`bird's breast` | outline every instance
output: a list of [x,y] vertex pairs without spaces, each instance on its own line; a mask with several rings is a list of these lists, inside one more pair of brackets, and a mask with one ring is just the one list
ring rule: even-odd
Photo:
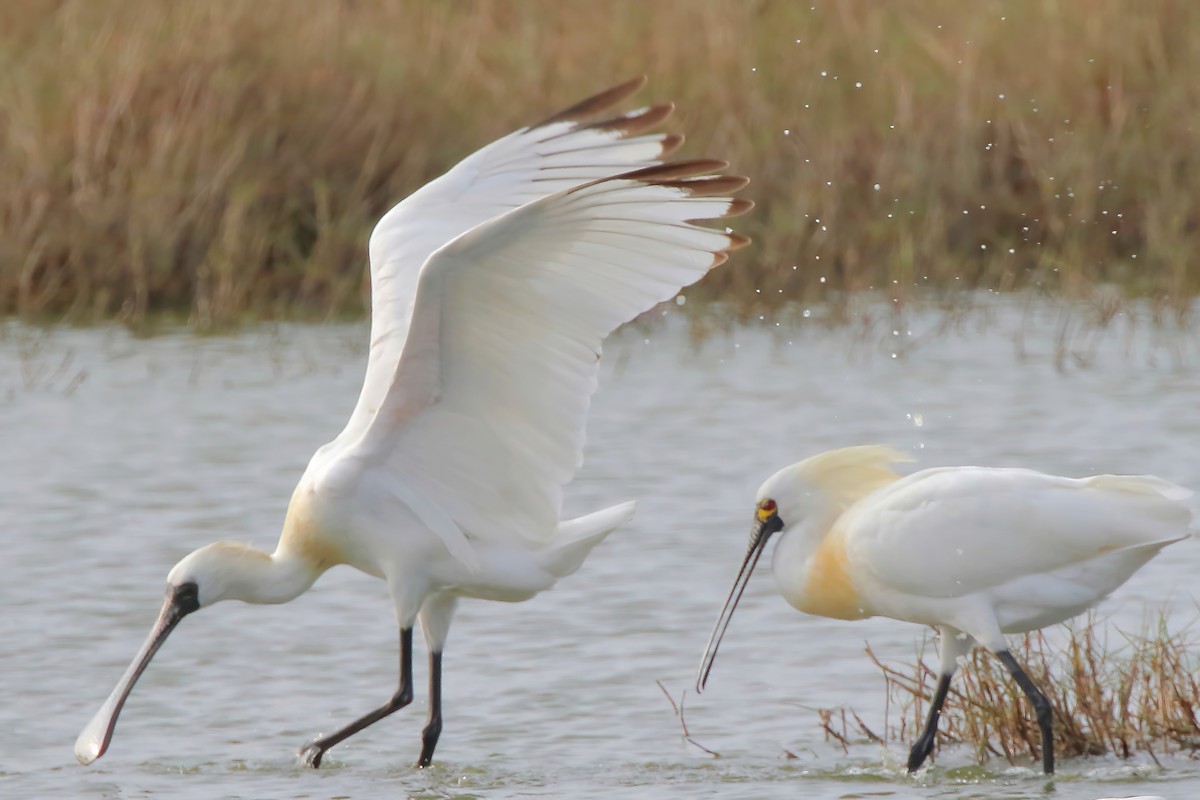
[[774,566],[777,581],[781,592],[791,605],[802,612],[825,617],[848,620],[862,619],[873,615],[866,600],[854,583],[850,564],[842,536],[836,530],[824,536],[806,556],[795,558],[786,553],[787,540],[780,541],[781,552],[777,555]]

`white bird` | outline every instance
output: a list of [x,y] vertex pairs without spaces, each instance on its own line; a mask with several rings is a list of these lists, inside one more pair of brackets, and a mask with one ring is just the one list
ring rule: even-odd
[[697,689],[702,692],[729,621],[770,536],[780,532],[771,563],[779,591],[792,606],[805,613],[846,620],[882,616],[936,627],[939,632],[940,677],[925,729],[911,750],[907,769],[916,771],[932,751],[939,715],[959,659],[977,642],[1002,661],[1035,708],[1041,734],[1044,772],[1054,772],[1050,704],[1011,655],[1004,634],[1027,632],[1069,619],[1099,602],[1166,546],[1188,537],[1193,512],[1183,503],[1193,493],[1157,477],[1102,475],[1074,480],[1025,469],[971,467],[930,468],[901,478],[889,465],[912,458],[886,447],[862,446],[822,453],[778,471],[760,487],[748,552],[714,628],[698,671]]
[[683,141],[678,135],[646,132],[672,113],[670,104],[648,107],[599,121],[593,119],[644,85],[644,77],[611,89],[482,148],[387,212],[369,239],[373,311],[367,371],[359,400],[343,432],[314,454],[291,499],[277,548],[272,555],[235,542],[217,542],[189,554],[169,572],[166,602],[141,650],[74,746],[76,757],[85,765],[104,755],[126,697],[159,647],[183,616],[226,599],[268,604],[292,601],[332,566],[346,564],[387,581],[400,631],[400,687],[382,707],[306,746],[299,755],[315,768],[328,748],[412,702],[412,629],[419,620],[430,654],[430,714],[418,764],[429,765],[441,730],[441,661],[446,636],[459,597],[514,601],[527,600],[578,569],[592,548],[633,514],[633,503],[617,505],[579,518],[559,520],[563,489],[581,463],[586,411],[597,381],[601,342],[612,330],[699,279],[748,239],[693,223],[743,213],[753,204],[726,196],[747,184],[744,178],[712,174],[728,165],[721,161],[661,162]]

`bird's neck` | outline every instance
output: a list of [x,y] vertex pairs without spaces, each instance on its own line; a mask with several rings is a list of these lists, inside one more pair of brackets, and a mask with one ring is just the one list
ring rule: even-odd
[[227,567],[229,573],[226,577],[230,590],[227,596],[254,604],[277,604],[291,601],[309,589],[324,570],[309,560],[296,554],[278,550],[273,555],[251,548],[246,548]]

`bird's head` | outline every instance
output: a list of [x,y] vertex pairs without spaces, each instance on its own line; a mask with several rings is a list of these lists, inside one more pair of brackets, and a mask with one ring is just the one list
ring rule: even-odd
[[261,573],[271,566],[271,556],[249,545],[230,541],[220,541],[201,547],[180,560],[170,571],[167,578],[169,596],[172,590],[180,590],[188,586],[193,587],[200,607],[206,607],[223,600],[235,599],[250,602],[263,602],[258,597],[264,585]]
[[858,446],[826,452],[781,469],[765,481],[757,492],[748,548],[731,590],[715,625],[700,665],[696,691],[703,691],[721,640],[753,571],[769,540],[776,533],[808,524],[822,530],[839,514],[862,497],[899,479],[899,475],[889,468],[890,463],[913,460],[907,455],[893,449],[879,446]]
[[217,542],[198,549],[178,562],[168,575],[165,599],[152,629],[135,657],[106,701],[76,740],[75,756],[82,764],[89,764],[102,756],[110,744],[120,712],[134,686],[156,653],[182,619],[202,608],[223,600],[236,599],[254,603],[285,602],[311,586],[320,570],[302,559],[272,556],[247,545],[231,542]]

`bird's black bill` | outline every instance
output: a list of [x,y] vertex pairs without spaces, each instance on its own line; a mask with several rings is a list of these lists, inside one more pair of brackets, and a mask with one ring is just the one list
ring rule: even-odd
[[112,738],[118,717],[124,704],[135,684],[167,637],[183,617],[199,609],[197,586],[192,583],[169,588],[164,604],[150,633],[136,656],[106,701],[77,739],[75,746],[75,756],[80,763],[87,765],[101,757],[107,750]]
[[749,547],[724,606],[715,624],[699,668],[696,687],[698,693],[703,691],[725,631],[748,583],[750,577],[761,555],[770,536],[782,528],[783,524],[777,514],[773,514],[764,520],[756,518],[751,534]]

